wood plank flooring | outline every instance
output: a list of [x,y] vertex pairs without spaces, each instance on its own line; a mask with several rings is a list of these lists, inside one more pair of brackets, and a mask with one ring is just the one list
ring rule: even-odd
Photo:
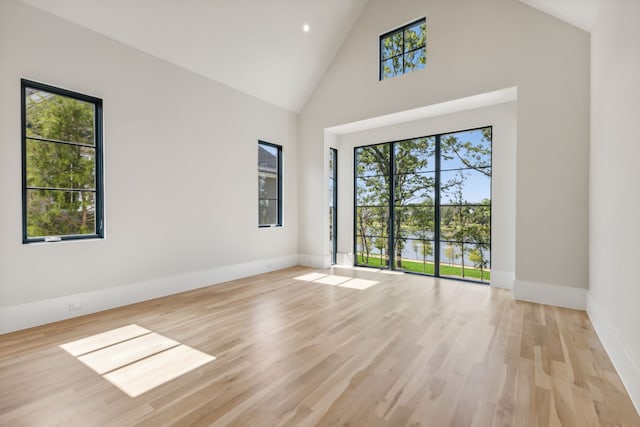
[[[297,267],[0,336],[0,425],[5,426],[156,426],[160,425],[263,426],[640,426],[640,419],[584,312],[514,301],[509,291],[455,281],[345,269],[323,271]],[[137,325],[216,357],[213,361],[132,399],[58,346],[130,324]],[[293,279],[312,272],[353,277],[380,282],[364,290]]]

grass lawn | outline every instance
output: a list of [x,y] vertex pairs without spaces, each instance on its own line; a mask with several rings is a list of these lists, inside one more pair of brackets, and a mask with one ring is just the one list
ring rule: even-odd
[[[420,273],[434,275],[434,263],[425,262],[408,260],[402,259],[402,268],[404,271]],[[462,267],[454,265],[452,266],[441,263],[440,268],[440,276],[452,276],[462,278]],[[384,260],[378,256],[372,255],[369,256],[369,263],[365,263],[364,257],[360,255],[358,257],[358,264],[362,266],[367,266],[381,268],[385,267],[384,264]],[[480,280],[481,278],[481,271],[473,267],[469,267],[465,266],[465,278]],[[490,271],[485,270],[483,276],[484,281],[490,281]]]

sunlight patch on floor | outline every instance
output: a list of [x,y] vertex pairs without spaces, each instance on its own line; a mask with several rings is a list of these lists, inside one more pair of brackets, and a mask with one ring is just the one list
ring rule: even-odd
[[314,281],[328,276],[327,274],[315,273],[309,273],[304,275],[293,278],[296,280],[307,281]]
[[348,276],[331,275],[316,273],[310,273],[305,275],[300,276],[293,278],[297,280],[318,283],[332,286],[345,287],[360,290],[364,290],[378,283],[378,281],[347,277]]
[[352,278],[345,276],[334,275],[330,275],[316,280],[315,281],[316,283],[320,283],[330,285],[339,285],[345,282],[350,280]]
[[364,279],[356,278],[354,278],[342,284],[341,285],[341,286],[359,290],[364,290],[378,283],[377,281],[368,280]]
[[127,340],[152,332],[135,324],[132,324],[105,332],[59,346],[74,356],[78,356]]
[[214,360],[215,357],[202,352],[136,325],[132,324],[59,346],[131,397],[135,397]]

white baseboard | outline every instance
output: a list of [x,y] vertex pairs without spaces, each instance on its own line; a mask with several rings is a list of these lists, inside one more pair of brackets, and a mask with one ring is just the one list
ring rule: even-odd
[[492,287],[512,290],[514,286],[515,274],[514,272],[503,271],[491,269],[491,278],[490,283]]
[[316,255],[300,254],[299,257],[299,264],[303,266],[322,269],[328,268],[330,265],[330,260],[329,256]]
[[[225,282],[241,278],[298,265],[299,255],[286,256],[226,266],[154,279],[122,286],[10,306],[0,307],[0,334],[6,333],[67,319],[169,295]],[[70,305],[79,305],[78,310],[70,311]]]
[[634,354],[621,336],[607,315],[598,307],[591,293],[587,293],[587,313],[596,332],[623,383],[637,411],[640,413],[640,356]]
[[586,309],[586,299],[587,289],[543,283],[515,280],[513,292],[514,299],[562,307],[584,310]]

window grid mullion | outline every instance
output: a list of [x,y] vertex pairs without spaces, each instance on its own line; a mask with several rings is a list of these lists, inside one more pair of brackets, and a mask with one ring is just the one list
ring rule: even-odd
[[64,141],[60,140],[46,138],[30,136],[27,136],[26,139],[28,140],[32,140],[36,141],[53,143],[66,145],[75,146],[94,149],[96,148],[95,145],[88,144],[68,141]]

